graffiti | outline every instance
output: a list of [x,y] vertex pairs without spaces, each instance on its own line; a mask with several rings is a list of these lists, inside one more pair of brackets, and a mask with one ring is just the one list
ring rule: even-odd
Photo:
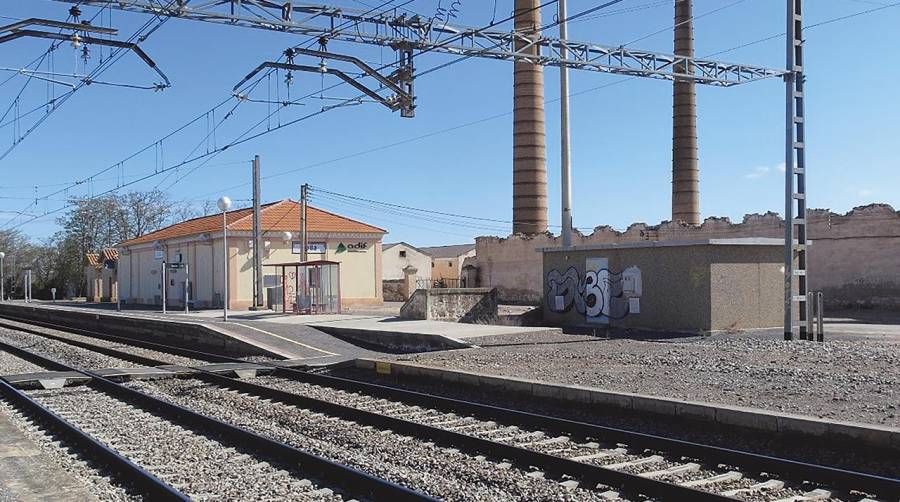
[[568,313],[574,308],[577,313],[585,316],[587,322],[605,324],[611,319],[615,320],[622,319],[631,314],[640,313],[640,300],[642,285],[641,270],[637,267],[629,267],[621,272],[613,272],[608,267],[608,258],[587,258],[585,265],[585,272],[582,277],[575,267],[570,267],[563,273],[556,269],[551,270],[547,276],[547,289],[545,300],[550,311],[556,313]]

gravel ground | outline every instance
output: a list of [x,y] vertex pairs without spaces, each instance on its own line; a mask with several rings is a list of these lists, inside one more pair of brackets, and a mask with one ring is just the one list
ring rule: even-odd
[[143,366],[130,362],[101,354],[67,344],[59,341],[47,339],[36,335],[4,328],[0,328],[0,339],[8,343],[30,351],[38,353],[52,359],[83,369],[122,368],[138,368]]
[[212,387],[195,379],[130,382],[132,386],[242,427],[322,456],[443,499],[452,501],[467,500],[487,501],[506,500],[600,500],[599,493],[580,489],[568,490],[555,481],[526,476],[526,472],[513,467],[501,468],[496,463],[480,460],[455,450],[442,448],[430,443],[314,413],[291,406],[265,401],[228,390]]
[[397,356],[398,360],[499,375],[519,377],[697,401],[752,407],[837,420],[862,422],[900,427],[900,345],[887,341],[872,341],[861,338],[828,341],[823,344],[804,342],[784,342],[777,333],[756,332],[658,340],[600,339],[588,336],[555,334],[499,336],[470,340],[482,348]]
[[0,375],[8,375],[30,373],[44,371],[45,369],[38,366],[9,353],[0,351]]
[[221,499],[231,500],[342,500],[328,490],[320,490],[301,476],[242,453],[219,442],[193,432],[85,386],[55,390],[31,392],[32,396],[105,444],[125,455],[161,479],[195,500]]
[[[207,361],[185,357],[122,343],[114,342],[102,339],[47,328],[37,327],[32,325],[22,324],[23,327],[28,327],[29,329],[42,331],[71,340],[76,341],[90,343],[102,347],[111,348],[154,359],[170,364],[186,366],[192,366],[208,364]],[[13,321],[4,320],[4,322],[16,325],[21,324]]]
[[[42,428],[4,402],[0,400],[0,414],[2,414],[44,453],[74,478],[82,483],[100,500],[105,502],[136,501],[141,499],[128,494],[123,487],[112,484],[110,478],[106,477],[102,471],[94,467],[71,451],[61,446],[59,441],[46,433]],[[0,501],[7,502],[3,497],[3,487],[0,485]]]

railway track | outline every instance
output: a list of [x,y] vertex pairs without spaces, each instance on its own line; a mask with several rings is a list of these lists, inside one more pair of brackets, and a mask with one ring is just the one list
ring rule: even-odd
[[[441,397],[384,386],[284,368],[273,368],[272,374],[248,380],[234,379],[207,372],[195,373],[189,381],[139,382],[130,385],[186,405],[202,402],[209,413],[223,413],[220,406],[216,412],[216,400],[252,402],[260,410],[283,407],[339,422],[340,428],[352,424],[437,443],[452,451],[476,452],[496,461],[499,468],[526,468],[530,477],[553,480],[568,489],[592,491],[604,498],[616,497],[705,500],[743,499],[748,500],[897,500],[900,496],[900,480],[759,455]],[[103,335],[103,341],[73,340],[85,347],[98,343],[107,355],[151,365],[166,363],[143,354],[125,353],[123,340]],[[153,344],[143,344],[142,349],[201,361],[234,359]],[[248,427],[255,427],[243,417],[230,417]],[[69,334],[56,333],[57,341],[64,343]]]
[[422,494],[276,441],[252,433],[118,384],[95,373],[70,366],[23,348],[0,342],[0,349],[7,354],[6,358],[15,357],[42,370],[76,372],[90,378],[90,382],[82,386],[24,392],[0,379],[0,395],[18,409],[46,427],[54,429],[62,442],[83,452],[94,461],[103,464],[133,495],[152,500],[202,500],[212,498],[294,500],[340,500],[358,498],[370,500],[434,500]]

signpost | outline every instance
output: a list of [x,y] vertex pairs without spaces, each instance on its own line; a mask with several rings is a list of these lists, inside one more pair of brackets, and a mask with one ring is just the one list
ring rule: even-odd
[[189,265],[186,263],[177,262],[175,263],[169,263],[167,267],[171,270],[178,270],[183,269],[185,270],[184,289],[184,304],[185,314],[189,313],[189,302],[190,298],[189,283]]
[[167,313],[166,306],[166,293],[168,277],[168,270],[175,271],[185,269],[184,290],[185,313],[189,313],[189,303],[190,299],[189,286],[189,267],[187,263],[179,262],[174,262],[168,263],[164,260],[161,265],[162,273],[162,285],[163,313]]
[[161,263],[161,287],[162,309],[162,313],[166,315],[166,299],[167,279],[166,262],[164,259]]

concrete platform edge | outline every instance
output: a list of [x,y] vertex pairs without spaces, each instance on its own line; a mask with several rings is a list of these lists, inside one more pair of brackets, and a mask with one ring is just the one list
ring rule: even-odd
[[285,357],[267,346],[263,347],[231,332],[226,332],[211,324],[186,321],[124,315],[114,312],[87,312],[62,308],[44,307],[38,304],[20,305],[5,302],[0,304],[0,316],[5,315],[27,321],[40,321],[57,325],[62,329],[82,330],[107,333],[124,337],[231,355],[261,355],[273,357]]
[[336,326],[325,323],[318,324],[310,323],[309,326],[331,335],[392,350],[396,350],[404,352],[418,352],[470,348],[474,345],[444,335],[415,333]]
[[676,418],[697,422],[708,422],[734,428],[780,434],[809,439],[849,441],[857,445],[900,453],[900,429],[870,424],[826,420],[808,416],[787,414],[758,409],[717,404],[687,401],[573,385],[563,385],[534,380],[462,371],[396,361],[361,358],[355,361],[356,368],[383,372],[388,367],[391,374],[459,384],[475,387],[486,387],[516,394],[568,403],[595,404],[614,407],[622,411],[634,410],[671,418]]

